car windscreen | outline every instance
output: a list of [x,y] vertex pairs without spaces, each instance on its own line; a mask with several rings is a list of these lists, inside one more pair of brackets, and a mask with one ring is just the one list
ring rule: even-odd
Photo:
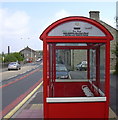
[[12,62],[14,63],[10,63],[10,65],[18,64],[14,62]]
[[67,71],[66,67],[56,67],[56,71],[59,71],[57,72],[62,71]]

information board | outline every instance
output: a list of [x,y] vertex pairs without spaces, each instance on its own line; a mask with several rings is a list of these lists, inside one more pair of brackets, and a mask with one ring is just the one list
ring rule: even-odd
[[100,29],[93,25],[89,23],[81,21],[69,21],[71,22],[67,22],[59,25],[53,29],[48,33],[48,36],[105,36],[105,35]]

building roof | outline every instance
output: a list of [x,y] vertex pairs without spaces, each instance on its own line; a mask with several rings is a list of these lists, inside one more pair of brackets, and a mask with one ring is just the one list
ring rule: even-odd
[[105,25],[118,32],[118,29],[115,28],[105,22],[101,20],[99,22],[104,25]]
[[27,50],[29,51],[36,52],[38,52],[32,49],[27,46],[27,47],[21,50],[20,52]]
[[95,20],[100,23],[106,27],[108,27],[107,30],[109,28],[114,30],[117,31],[118,31],[117,29],[111,26],[105,22],[101,20],[100,19],[100,11],[91,11],[90,10],[89,15],[90,18]]

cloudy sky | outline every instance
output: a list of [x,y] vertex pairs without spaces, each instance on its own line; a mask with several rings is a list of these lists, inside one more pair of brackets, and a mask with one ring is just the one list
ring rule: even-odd
[[115,27],[116,6],[116,1],[110,2],[74,2],[70,1],[72,2],[2,2],[0,5],[0,42],[2,43],[0,49],[0,53],[3,52],[7,53],[7,46],[11,46],[10,47],[11,52],[19,51],[27,46],[35,50],[41,50],[42,48],[42,41],[39,40],[39,37],[43,30],[49,25],[59,19],[64,17],[71,16],[82,16],[89,17],[89,11],[100,11],[100,19],[104,21],[114,27]]

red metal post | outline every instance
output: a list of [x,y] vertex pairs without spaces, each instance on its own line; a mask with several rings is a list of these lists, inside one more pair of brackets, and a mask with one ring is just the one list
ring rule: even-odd
[[46,101],[47,95],[47,88],[48,84],[47,77],[47,43],[45,42],[43,42],[43,89],[44,95],[43,93],[44,101],[44,118],[48,118],[48,117],[47,114],[48,116],[47,111],[47,105]]
[[56,49],[83,49],[87,50],[92,48],[93,49],[97,48],[95,47],[97,46],[56,46]]
[[107,98],[105,110],[106,110],[106,118],[108,118],[109,114],[109,105],[110,91],[110,43],[108,39],[107,41],[105,51],[106,54],[105,55],[106,60],[105,69],[105,77],[106,75],[105,82],[105,94]]
[[90,79],[90,50],[88,48],[87,53],[87,78]]

